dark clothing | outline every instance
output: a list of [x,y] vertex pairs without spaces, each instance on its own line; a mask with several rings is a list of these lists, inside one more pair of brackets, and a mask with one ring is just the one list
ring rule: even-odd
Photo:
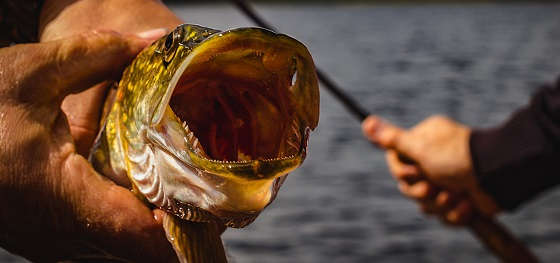
[[545,190],[560,183],[560,175],[556,175],[560,161],[560,80],[555,85],[543,87],[532,99],[530,105],[518,111],[503,125],[493,129],[473,131],[470,140],[471,154],[475,173],[479,180],[481,187],[491,195],[503,209],[511,210],[517,207],[523,202],[534,197]]
[[0,3],[0,47],[5,47],[13,44],[22,43],[37,42],[38,36],[38,24],[41,7],[43,0],[2,0]]

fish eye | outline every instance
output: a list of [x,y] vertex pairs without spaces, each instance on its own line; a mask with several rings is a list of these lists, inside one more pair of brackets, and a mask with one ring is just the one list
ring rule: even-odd
[[173,37],[173,33],[169,33],[167,37],[164,45],[165,49],[165,51],[169,51],[171,48],[172,47],[174,38]]
[[170,63],[174,57],[176,52],[179,40],[181,36],[181,31],[180,33],[177,29],[175,31],[169,34],[168,35],[165,40],[163,47],[163,60],[166,65]]

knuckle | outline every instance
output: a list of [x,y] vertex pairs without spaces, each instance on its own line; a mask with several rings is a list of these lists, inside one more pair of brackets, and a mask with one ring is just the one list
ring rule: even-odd
[[448,191],[442,191],[440,192],[439,192],[436,198],[436,204],[441,207],[446,207],[450,205],[451,201],[451,197]]
[[396,177],[398,179],[403,179],[409,176],[408,175],[403,169],[398,169],[397,167],[396,171],[393,172],[394,177]]
[[382,133],[381,140],[382,144],[386,145],[388,147],[392,147],[398,139],[398,134],[394,129],[386,128],[384,132]]
[[111,30],[94,30],[92,31],[83,33],[82,36],[86,38],[97,39],[101,41],[111,42],[120,41],[122,40],[121,34],[115,31]]
[[112,51],[117,52],[125,48],[127,43],[124,38],[122,38],[120,34],[114,31],[104,30],[96,30],[82,33],[75,36],[68,42],[69,50],[69,54],[75,56],[81,56],[85,55],[94,50],[105,50],[108,52]]
[[459,215],[455,212],[453,211],[446,214],[445,219],[449,224],[454,225],[458,225],[460,224],[460,220]]
[[413,171],[413,167],[411,167],[407,165],[399,164],[395,164],[392,170],[393,175],[397,178],[400,179],[404,179],[408,178],[413,177],[414,173]]
[[387,151],[385,155],[386,161],[390,164],[394,164],[396,160],[396,153],[394,151],[390,150],[388,151]]
[[415,195],[420,199],[425,199],[429,197],[431,193],[431,185],[428,183],[424,181],[420,182],[418,182],[415,187]]
[[399,191],[404,195],[408,197],[410,197],[409,188],[410,188],[408,184],[406,183],[407,182],[399,181],[398,186]]

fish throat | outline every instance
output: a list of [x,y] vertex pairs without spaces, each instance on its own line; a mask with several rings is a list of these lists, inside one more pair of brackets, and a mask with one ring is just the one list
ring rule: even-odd
[[296,107],[291,89],[297,84],[297,60],[289,50],[281,51],[270,54],[263,50],[235,47],[230,50],[212,54],[211,56],[199,55],[185,61],[184,70],[180,75],[169,102],[169,106],[184,127],[187,135],[185,139],[189,147],[202,157],[211,160],[232,163],[237,162],[241,163],[255,160],[274,161],[293,157],[302,151],[303,138],[301,126],[295,112]]

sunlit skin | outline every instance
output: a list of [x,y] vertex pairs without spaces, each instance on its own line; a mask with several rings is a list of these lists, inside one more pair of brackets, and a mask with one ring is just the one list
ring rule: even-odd
[[2,247],[36,261],[51,261],[76,258],[86,251],[99,250],[134,261],[143,262],[172,259],[172,251],[166,242],[164,234],[152,211],[134,197],[127,189],[119,187],[95,172],[87,160],[77,153],[65,116],[59,108],[66,95],[79,92],[103,80],[118,78],[123,69],[138,52],[153,40],[130,36],[123,36],[114,32],[91,32],[60,40],[38,44],[18,45],[0,50],[0,67],[2,71],[0,81],[0,190],[0,201],[3,208],[0,214],[0,228]]
[[[122,34],[134,34],[151,30],[152,37],[158,38],[183,22],[160,1],[154,0],[52,0],[46,0],[43,5],[39,30],[40,41],[50,41],[94,30],[109,30],[118,32]],[[99,129],[100,111],[108,88],[112,83],[104,82],[80,93],[69,96],[64,100],[62,108],[67,115],[72,136],[76,143],[78,153],[87,156]]]
[[[25,99],[25,104],[5,96],[8,92],[1,92],[2,104],[0,119],[0,149],[3,161],[0,166],[3,211],[0,215],[2,226],[1,246],[33,260],[48,261],[71,258],[82,253],[91,254],[93,246],[115,256],[138,262],[174,261],[175,256],[161,229],[163,211],[150,210],[125,188],[119,187],[95,173],[83,157],[87,154],[99,127],[99,114],[106,90],[105,86],[95,84],[118,79],[123,68],[139,50],[182,22],[159,1],[141,0],[72,1],[46,0],[43,5],[40,33],[41,41],[49,43],[44,45],[18,46],[1,51],[2,74],[0,78],[2,91],[26,90],[20,94],[36,94]],[[125,34],[138,33],[156,28],[164,28],[143,35],[150,40],[140,42],[123,39],[114,33],[97,37],[91,36],[91,30],[116,31]],[[62,107],[68,118],[67,123],[59,109],[60,102],[69,92],[76,93],[67,98]],[[34,97],[54,100],[39,104],[31,101]],[[69,49],[57,52],[59,46]],[[74,51],[92,52],[84,55]],[[87,34],[74,39],[70,36]],[[51,43],[55,38],[61,41]],[[95,89],[86,88],[96,85]]]
[[376,116],[369,116],[362,124],[363,133],[373,143],[387,150],[386,157],[390,170],[397,181],[400,191],[406,196],[417,201],[421,208],[425,213],[437,215],[442,221],[454,225],[462,225],[467,224],[475,209],[489,216],[495,215],[499,209],[495,201],[480,188],[473,173],[469,147],[470,129],[445,117],[439,116],[430,117],[409,130],[402,129]]

